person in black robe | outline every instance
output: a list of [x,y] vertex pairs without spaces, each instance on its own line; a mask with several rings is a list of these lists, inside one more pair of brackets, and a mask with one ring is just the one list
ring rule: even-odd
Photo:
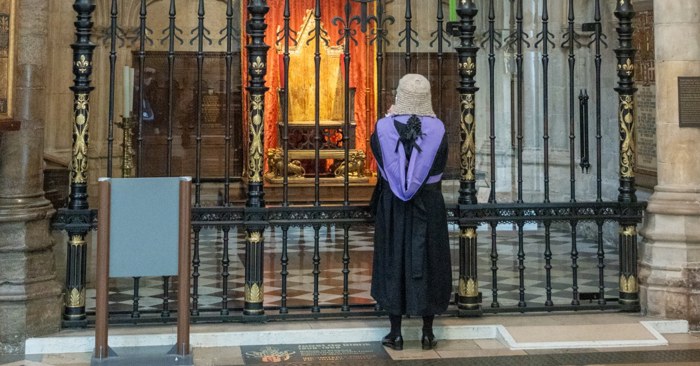
[[432,325],[434,316],[446,310],[452,294],[451,264],[445,204],[441,189],[441,180],[447,157],[447,145],[444,125],[434,114],[431,103],[430,84],[423,75],[407,74],[400,80],[395,101],[387,116],[379,120],[371,137],[371,147],[378,165],[378,181],[372,199],[371,207],[375,214],[374,255],[371,294],[381,308],[388,312],[391,324],[391,332],[382,339],[382,345],[398,350],[403,349],[401,330],[402,315],[423,316],[422,349],[432,349],[436,344]]

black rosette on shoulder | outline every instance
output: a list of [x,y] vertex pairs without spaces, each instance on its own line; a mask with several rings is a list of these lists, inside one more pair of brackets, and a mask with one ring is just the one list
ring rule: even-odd
[[396,145],[395,152],[398,152],[399,144],[403,144],[407,159],[410,159],[411,153],[414,146],[419,153],[422,152],[420,147],[416,142],[417,139],[422,137],[423,135],[421,128],[421,120],[417,115],[412,115],[408,120],[406,124],[404,124],[394,120],[394,124],[399,134],[399,139]]

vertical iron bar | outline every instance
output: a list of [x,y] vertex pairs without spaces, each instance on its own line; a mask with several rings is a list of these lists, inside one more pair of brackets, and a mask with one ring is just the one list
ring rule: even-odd
[[343,277],[343,304],[341,309],[344,313],[350,311],[349,300],[349,276],[350,272],[349,267],[350,260],[349,237],[349,230],[350,226],[346,224],[342,226],[344,230],[343,241],[343,271],[342,269]]
[[228,291],[229,267],[230,263],[229,252],[229,235],[230,227],[227,226],[223,228],[223,250],[221,263],[222,267],[222,275],[221,273],[222,281],[222,307],[220,313],[222,315],[229,315],[228,303],[229,297]]
[[[111,178],[113,175],[113,152],[114,130],[114,109],[115,87],[115,71],[117,55],[116,50],[117,19],[118,13],[117,0],[111,0],[110,21],[110,49],[109,60],[110,64],[109,73],[109,94],[108,117],[108,143],[107,172],[107,176]],[[123,111],[123,117],[128,118],[130,117],[128,111]]]
[[[489,0],[488,26],[489,52],[488,58],[489,70],[489,120],[490,164],[490,190],[488,203],[496,203],[496,146],[495,123],[495,34],[495,9],[494,0]],[[492,283],[492,300],[491,307],[496,308],[500,307],[498,300],[498,257],[499,259],[497,244],[497,222],[492,222],[490,226],[491,234],[491,250],[490,257],[491,261]]]
[[[516,13],[517,51],[516,59],[517,85],[516,101],[517,105],[517,153],[518,157],[517,166],[518,174],[517,191],[517,203],[523,203],[523,104],[523,84],[524,80],[523,73],[523,54],[522,48],[524,40],[523,25],[523,0],[518,0]],[[517,252],[519,275],[519,307],[526,307],[525,296],[524,272],[526,268],[524,264],[525,255],[524,250],[524,235],[523,231],[524,223],[520,222],[518,225],[518,254]]]
[[[457,89],[460,94],[460,136],[461,144],[460,148],[461,167],[459,196],[458,203],[461,211],[477,203],[475,175],[476,163],[475,129],[476,125],[475,116],[475,95],[478,90],[475,79],[477,70],[476,55],[479,47],[474,42],[476,26],[474,24],[474,19],[478,12],[477,7],[473,0],[467,0],[461,2],[457,10],[460,20],[460,43],[456,48],[459,60],[458,67],[460,82]],[[457,301],[460,315],[472,315],[481,313],[481,299],[478,289],[478,281],[476,255],[477,239],[476,228],[475,224],[467,225],[460,223],[460,275]]]
[[522,50],[523,42],[523,5],[522,0],[517,0],[516,21],[516,62],[517,84],[516,83],[517,122],[517,203],[523,203],[523,76],[522,72],[523,56]]
[[[569,48],[568,55],[569,77],[569,119],[570,179],[570,202],[576,202],[576,190],[575,147],[575,92],[574,88],[575,78],[575,36],[574,25],[575,17],[573,0],[569,0],[568,5],[568,28]],[[570,220],[571,232],[571,247],[572,289],[572,298],[571,305],[579,305],[578,292],[578,266],[577,262],[578,258],[577,240],[576,236],[577,228],[577,220]]]
[[545,250],[544,254],[545,260],[545,280],[546,297],[545,306],[553,306],[552,295],[552,283],[551,281],[552,277],[551,270],[553,267],[551,263],[552,258],[551,243],[551,221],[548,220],[544,222],[545,230]]
[[281,273],[281,298],[280,313],[284,314],[288,313],[287,302],[287,292],[288,266],[289,261],[288,252],[288,234],[289,226],[283,224],[282,229],[282,249],[281,264],[282,268]]
[[577,220],[570,220],[571,230],[571,239],[572,247],[571,245],[572,275],[572,298],[571,305],[579,305],[580,303],[579,299],[578,284],[578,262],[579,253],[577,247]]
[[140,298],[139,294],[140,284],[140,277],[133,277],[133,286],[132,307],[131,318],[140,318],[139,303]]
[[584,133],[581,139],[583,140],[585,161],[582,163],[586,173],[588,173],[590,166],[589,159],[590,161],[589,146],[589,122],[588,105],[589,97],[585,88],[584,91],[584,111],[583,115],[584,129]]
[[320,143],[321,139],[320,122],[320,73],[321,59],[320,52],[322,32],[321,29],[321,0],[315,0],[315,25],[314,29],[315,35],[315,51],[314,55],[315,67],[314,83],[315,81],[314,112],[315,131],[314,134],[314,147],[315,151],[314,156],[315,171],[314,178],[314,206],[320,206]]
[[168,66],[168,120],[167,143],[167,150],[166,173],[167,176],[172,176],[173,142],[173,123],[175,116],[174,111],[175,107],[174,92],[174,82],[175,42],[176,36],[175,32],[176,26],[176,7],[175,0],[170,0],[168,36],[169,37],[167,58]]
[[518,307],[526,307],[527,305],[525,298],[525,268],[526,270],[525,262],[524,241],[523,222],[517,222],[518,230],[518,249],[517,256],[518,262],[519,284],[519,298]]
[[570,202],[576,202],[575,173],[576,175],[575,164],[575,93],[574,89],[575,77],[575,55],[574,53],[576,44],[575,39],[576,35],[574,29],[574,22],[575,20],[573,0],[568,0],[568,24],[569,50],[568,55],[569,77],[569,133],[570,165]]
[[544,161],[544,203],[550,203],[550,192],[549,187],[550,179],[549,172],[550,174],[549,157],[549,116],[548,112],[549,100],[548,77],[549,55],[549,37],[548,22],[549,18],[548,13],[548,5],[547,0],[544,0],[543,4],[542,21],[542,42],[543,48],[542,52],[543,94],[543,139]]
[[196,86],[197,90],[196,113],[196,118],[195,173],[194,185],[195,187],[195,207],[201,206],[201,184],[202,152],[202,130],[203,96],[203,79],[204,53],[203,49],[204,45],[204,21],[205,13],[204,0],[199,0],[198,10],[197,43],[196,59],[197,67]]
[[597,266],[599,271],[598,275],[599,277],[599,293],[598,304],[602,305],[606,304],[605,295],[605,254],[603,242],[603,228],[604,220],[597,220],[597,225],[598,229],[597,234],[597,256],[598,262]]
[[200,276],[199,269],[201,264],[200,257],[200,233],[202,227],[198,226],[193,227],[194,237],[193,243],[192,270],[192,304],[191,315],[195,316],[199,315],[199,309],[198,304],[199,298],[198,289],[199,282],[198,280]]
[[579,130],[580,136],[579,143],[580,153],[579,151],[580,160],[579,164],[582,170],[582,174],[584,171],[584,158],[585,160],[584,140],[583,135],[584,137],[584,89],[581,89],[578,96],[579,104]]
[[[490,152],[490,186],[489,203],[496,203],[496,155],[495,114],[495,38],[496,34],[495,29],[495,11],[494,0],[489,0],[488,26],[489,48],[488,62],[489,64],[489,130]],[[491,235],[495,235],[495,231]]]
[[138,123],[138,133],[137,137],[138,151],[136,169],[136,177],[141,177],[143,172],[142,170],[144,142],[143,129],[144,88],[145,60],[145,48],[147,32],[146,20],[147,18],[147,4],[146,0],[141,0],[139,17],[140,21],[139,30],[139,49],[137,55],[139,75],[138,76],[138,92],[137,111],[138,115],[137,119]]
[[343,55],[344,65],[344,118],[343,131],[344,167],[344,206],[349,206],[349,178],[350,158],[349,154],[350,134],[350,74],[350,69],[351,57],[350,53],[351,31],[350,27],[351,23],[351,5],[350,0],[346,0],[345,11],[345,17],[343,33],[344,41]]
[[601,46],[602,28],[601,19],[600,0],[595,0],[595,13],[594,17],[595,23],[595,72],[596,124],[596,181],[596,202],[602,202],[602,143],[601,120],[601,66],[602,62],[601,51]]
[[288,171],[289,157],[288,153],[289,149],[289,139],[288,135],[289,117],[289,97],[288,92],[290,56],[289,48],[290,36],[290,20],[291,16],[290,9],[290,0],[285,0],[284,17],[284,50],[283,61],[284,75],[282,95],[282,103],[283,131],[282,135],[283,157],[283,199],[282,206],[289,206],[289,188]]
[[[548,74],[549,58],[549,47],[550,43],[549,36],[549,28],[548,1],[544,0],[542,14],[542,46],[543,98],[543,139],[544,161],[544,203],[550,203],[550,187],[549,144],[549,114],[548,110],[549,102]],[[545,280],[546,297],[545,306],[553,306],[552,297],[551,271],[552,267],[551,262],[552,257],[551,244],[551,221],[544,221],[545,233],[545,249],[544,253],[545,261]]]
[[384,0],[378,0],[376,6],[376,16],[377,20],[376,25],[376,61],[377,65],[376,67],[377,79],[376,77],[378,95],[377,102],[377,116],[383,116],[385,113],[384,100],[385,92],[386,94],[384,79],[385,74],[384,72],[384,45],[385,41],[384,34],[385,31],[384,24],[385,19],[384,14]]
[[492,284],[492,300],[491,307],[496,308],[500,307],[498,300],[498,257],[499,259],[497,244],[497,222],[493,222],[490,224],[491,236],[491,249],[490,256],[491,262]]
[[163,292],[162,305],[161,318],[166,318],[170,316],[169,303],[169,284],[170,276],[164,276],[162,277],[163,281]]
[[[601,120],[601,65],[602,61],[601,52],[601,42],[602,30],[601,17],[600,0],[595,0],[595,12],[594,16],[595,26],[595,74],[596,122],[596,187],[596,202],[602,202],[602,143]],[[605,295],[605,284],[604,280],[605,262],[605,254],[603,246],[603,227],[604,221],[597,220],[598,232],[597,241],[598,249],[597,253],[599,273],[599,298],[598,303],[602,305],[606,304]]]
[[313,261],[313,305],[311,309],[312,313],[316,313],[320,312],[319,299],[319,286],[320,264],[320,225],[314,223],[313,227],[314,231],[314,249],[312,263]]
[[438,105],[438,117],[445,118],[443,111],[443,82],[444,56],[443,52],[444,32],[443,27],[444,23],[443,0],[437,0],[437,51],[438,85],[437,97]]
[[228,0],[227,3],[226,17],[227,21],[226,26],[226,39],[225,72],[226,74],[225,79],[226,121],[225,144],[225,168],[224,191],[224,206],[229,206],[230,200],[231,159],[231,152],[232,148],[231,144],[232,136],[232,97],[232,74],[233,52],[233,34],[234,36],[233,25],[234,13],[232,0]]
[[264,240],[263,234],[266,223],[263,181],[264,111],[264,96],[268,89],[265,85],[265,79],[267,71],[267,52],[269,48],[264,39],[267,26],[265,17],[269,10],[266,0],[248,0],[248,17],[246,26],[248,37],[248,43],[246,47],[248,51],[248,84],[247,89],[249,101],[248,106],[248,120],[249,140],[248,187],[245,214],[246,225],[245,254],[245,282],[244,295],[245,299],[243,315],[248,319],[257,319],[264,318],[263,300],[264,296],[263,271]]
[[411,0],[406,0],[405,11],[405,29],[404,27],[406,45],[405,47],[404,60],[406,69],[406,73],[411,73],[412,61],[412,49],[411,45],[413,32],[412,25],[412,13]]
[[[620,134],[620,151],[619,155],[620,175],[620,183],[618,201],[623,205],[636,202],[635,175],[636,164],[635,159],[636,147],[635,132],[634,95],[637,89],[634,83],[634,64],[636,51],[632,43],[632,37],[633,31],[632,22],[635,12],[630,0],[620,0],[617,4],[615,15],[619,21],[617,29],[619,41],[619,47],[615,51],[617,57],[618,85],[615,89],[619,96],[618,118]],[[638,311],[640,307],[639,300],[639,289],[637,279],[637,234],[636,229],[637,221],[623,216],[620,220],[620,232],[619,236],[620,250],[620,295],[619,300],[625,311]]]
[[[89,98],[90,92],[94,89],[91,85],[92,63],[93,51],[95,46],[91,41],[93,24],[91,16],[95,8],[94,0],[75,0],[73,6],[77,19],[75,23],[75,41],[71,46],[73,51],[72,70],[75,77],[74,83],[70,88],[73,93],[73,117],[72,154],[68,211],[72,214],[86,217],[80,218],[89,222],[91,214],[89,208],[87,189],[88,173],[88,154],[89,136],[88,132],[90,107]],[[68,241],[66,261],[67,265],[66,286],[63,317],[65,324],[83,327],[86,323],[85,302],[87,255],[87,247],[85,239],[90,226],[79,228],[67,229]]]

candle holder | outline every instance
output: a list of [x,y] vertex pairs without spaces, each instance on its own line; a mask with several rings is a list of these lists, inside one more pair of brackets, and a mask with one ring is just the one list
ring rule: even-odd
[[129,116],[122,116],[122,121],[114,123],[123,130],[122,155],[121,171],[123,179],[133,177],[134,160],[135,154],[133,147],[133,135],[134,121],[130,114]]

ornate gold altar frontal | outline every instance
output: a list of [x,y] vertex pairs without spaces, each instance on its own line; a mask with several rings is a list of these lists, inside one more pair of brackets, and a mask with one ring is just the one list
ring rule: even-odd
[[[289,85],[283,87],[287,88],[289,105],[289,123],[300,121],[314,121],[315,117],[314,105],[315,101],[315,88],[313,76],[315,72],[315,62],[314,58],[315,46],[313,38],[314,34],[315,21],[312,9],[308,9],[305,14],[300,28],[297,32],[298,36],[296,44],[290,45]],[[327,37],[327,33],[322,24],[320,32],[320,69],[319,116],[320,120],[343,120],[343,84],[340,59],[343,52],[343,45],[332,46],[332,41]],[[283,54],[283,45],[281,41],[277,46],[278,53]]]

